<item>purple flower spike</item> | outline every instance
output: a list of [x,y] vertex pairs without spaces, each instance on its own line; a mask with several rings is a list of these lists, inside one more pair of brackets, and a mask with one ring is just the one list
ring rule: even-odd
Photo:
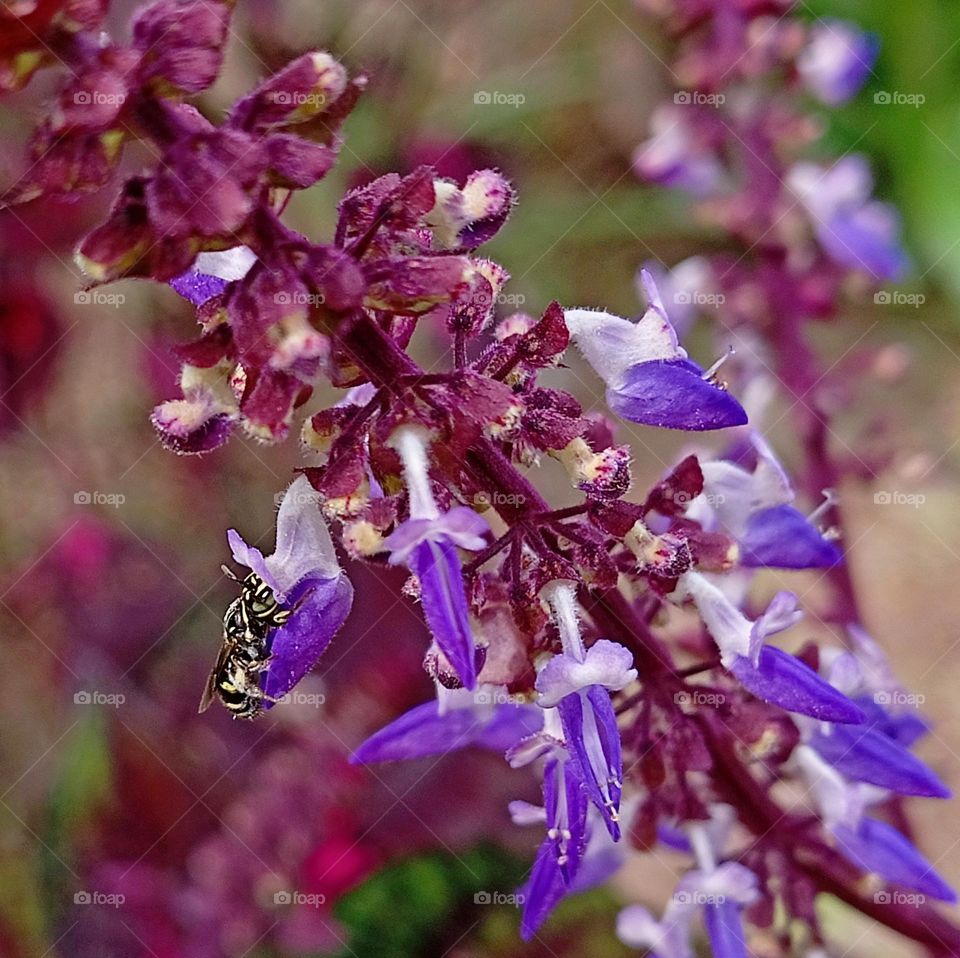
[[832,728],[827,733],[817,732],[810,738],[810,744],[828,762],[849,779],[872,784],[900,794],[940,798],[951,797],[950,790],[928,766],[876,727],[865,726],[857,728],[842,727]]
[[229,282],[240,279],[245,275],[256,260],[256,256],[246,246],[239,246],[222,252],[200,253],[191,269],[170,281],[170,287],[197,307],[223,291]]
[[404,760],[448,753],[472,745],[502,753],[539,729],[543,720],[542,713],[534,707],[502,703],[490,706],[483,700],[489,697],[482,689],[474,695],[462,690],[440,690],[446,707],[441,711],[440,701],[431,701],[415,707],[368,738],[351,757],[352,764],[365,764]]
[[644,269],[641,274],[649,305],[642,318],[635,323],[602,311],[576,309],[564,311],[567,327],[578,348],[607,386],[607,402],[611,410],[627,420],[660,427],[699,431],[716,429],[747,423],[747,416],[740,404],[724,389],[714,384],[699,366],[690,361],[678,341],[651,275]]
[[567,745],[574,757],[587,793],[602,815],[607,828],[614,841],[619,840],[620,834],[618,815],[622,783],[621,743],[615,715],[609,694],[604,687],[593,685],[564,697],[558,706]]
[[850,724],[858,724],[864,721],[864,713],[855,703],[821,678],[801,660],[773,646],[763,645],[756,666],[746,657],[739,657],[729,667],[740,683],[756,697],[789,711],[813,717],[819,720]]
[[866,33],[843,21],[830,19],[818,21],[811,29],[809,43],[797,58],[797,69],[805,84],[814,95],[827,105],[835,106],[847,101],[859,91],[871,72],[879,52],[879,39],[873,35]]
[[297,609],[286,623],[271,633],[271,659],[263,690],[272,698],[279,698],[292,689],[317,662],[349,614],[353,597],[352,585],[340,568],[326,524],[317,507],[317,497],[307,479],[301,476],[292,483],[284,495],[277,518],[277,548],[271,556],[265,558],[258,549],[247,544],[234,529],[227,533],[234,559],[258,574],[271,587],[282,606]]
[[789,505],[779,505],[757,512],[750,516],[744,534],[740,540],[741,554],[741,564],[747,567],[764,567],[790,569],[825,568],[834,566],[842,561],[842,554],[838,547],[824,538],[800,511]]
[[958,896],[904,835],[890,825],[871,817],[863,817],[856,828],[841,824],[834,827],[833,834],[845,856],[864,871],[874,873],[892,883],[916,890],[922,894],[947,902],[956,903]]

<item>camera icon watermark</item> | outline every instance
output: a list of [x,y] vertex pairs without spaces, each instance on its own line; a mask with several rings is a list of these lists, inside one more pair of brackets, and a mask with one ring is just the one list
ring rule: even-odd
[[726,101],[726,96],[721,93],[710,93],[694,90],[679,91],[674,94],[674,103],[678,105],[689,105],[719,107],[723,105]]
[[126,499],[125,495],[120,493],[106,493],[98,491],[91,491],[81,490],[75,492],[73,496],[73,501],[75,505],[89,505],[110,506],[114,508],[119,508],[125,503]]
[[873,500],[875,505],[887,505],[910,506],[914,508],[919,508],[926,502],[926,495],[918,493],[907,493],[895,490],[891,491],[882,490],[874,493]]
[[900,690],[894,690],[890,691],[880,691],[875,693],[873,697],[875,704],[886,707],[911,707],[915,708],[922,707],[926,700],[926,696],[921,693],[913,693]]
[[75,304],[85,306],[91,305],[96,306],[109,306],[117,309],[126,302],[126,294],[115,292],[107,292],[98,288],[75,291],[73,299]]
[[479,905],[522,905],[525,901],[525,895],[518,893],[505,893],[497,891],[489,891],[484,890],[474,893],[474,904]]
[[106,706],[118,708],[124,704],[126,700],[126,696],[122,693],[109,693],[97,690],[90,691],[86,690],[81,690],[74,693],[73,700],[75,705],[89,706],[87,705],[100,706]]
[[873,901],[877,904],[898,906],[921,907],[925,904],[927,897],[921,893],[913,892],[904,892],[899,890],[894,889],[890,890],[881,890],[876,892],[873,897]]
[[926,296],[921,293],[907,293],[897,290],[892,291],[880,290],[874,294],[874,303],[877,305],[883,305],[904,306],[918,308],[926,303]]
[[98,905],[118,908],[125,903],[125,897],[123,894],[115,893],[110,894],[97,891],[90,891],[82,890],[74,893],[72,902],[76,905]]
[[268,98],[275,104],[295,107],[306,106],[314,110],[322,109],[327,104],[327,98],[325,94],[316,92],[306,92],[301,91],[274,91],[268,94]]
[[486,105],[509,106],[517,108],[523,105],[526,101],[526,96],[521,93],[510,93],[498,91],[488,91],[482,90],[474,92],[473,101],[475,105]]
[[279,906],[304,906],[318,908],[323,906],[326,901],[326,896],[322,894],[309,894],[294,890],[281,890],[274,893],[273,898],[274,905]]
[[879,91],[874,94],[874,105],[910,106],[916,108],[918,108],[926,103],[926,97],[924,94],[916,93],[908,93],[901,91]]
[[93,105],[122,106],[128,97],[125,93],[106,93],[101,91],[91,90],[83,90],[74,92],[73,101],[76,105]]
[[325,295],[318,293],[306,293],[302,291],[289,292],[285,291],[280,291],[273,295],[274,302],[278,305],[302,305],[312,307],[317,307],[322,306],[325,302]]

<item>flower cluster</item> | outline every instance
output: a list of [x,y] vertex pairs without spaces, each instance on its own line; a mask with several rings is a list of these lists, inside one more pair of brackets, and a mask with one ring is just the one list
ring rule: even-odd
[[[678,293],[715,285],[739,306],[723,345],[773,315],[791,348],[797,318],[826,313],[850,270],[878,279],[898,275],[903,263],[892,210],[870,198],[869,174],[856,158],[821,169],[799,160],[784,169],[780,142],[803,146],[812,138],[806,116],[751,92],[751,82],[771,74],[832,104],[856,90],[874,44],[841,24],[805,29],[779,4],[677,3],[669,21],[686,90],[731,98],[730,116],[689,95],[656,115],[654,138],[637,152],[639,172],[701,198],[705,214],[756,255],[722,273],[713,261],[642,272],[646,311],[635,321],[603,311],[547,304],[540,315],[497,316],[496,304],[510,274],[475,251],[505,224],[516,198],[500,170],[482,169],[455,183],[427,167],[374,179],[342,197],[332,240],[319,243],[284,224],[284,201],[328,173],[341,143],[343,123],[364,85],[324,51],[303,54],[236,103],[219,126],[187,102],[217,76],[231,8],[213,0],[161,0],[136,14],[130,45],[85,42],[81,23],[69,43],[72,71],[36,138],[44,157],[13,197],[99,188],[131,135],[154,146],[158,162],[126,181],[107,219],[80,243],[78,260],[95,283],[135,276],[170,285],[197,308],[198,338],[179,349],[182,395],[154,409],[153,422],[164,444],[178,453],[208,453],[239,428],[266,444],[286,439],[299,417],[304,463],[279,508],[276,551],[268,558],[231,531],[233,558],[264,581],[286,613],[259,679],[271,705],[313,668],[350,612],[352,589],[336,558],[330,524],[350,560],[406,568],[405,595],[423,611],[424,662],[437,694],[373,734],[351,756],[358,764],[415,759],[474,746],[503,753],[509,766],[536,770],[544,804],[512,803],[514,822],[536,827],[538,849],[522,895],[521,934],[533,938],[561,899],[606,879],[627,857],[665,845],[693,859],[660,921],[639,905],[626,908],[618,926],[623,941],[661,955],[692,955],[694,922],[701,917],[717,958],[745,955],[751,928],[768,928],[783,942],[793,921],[821,942],[813,899],[829,892],[919,941],[959,942],[960,934],[928,908],[878,910],[861,891],[861,874],[950,901],[953,893],[902,831],[883,819],[901,795],[947,796],[939,777],[909,751],[926,725],[878,696],[894,686],[883,656],[851,616],[842,621],[851,651],[818,647],[793,630],[805,618],[798,595],[783,590],[761,602],[757,570],[818,570],[844,576],[833,496],[808,515],[761,430],[763,374],[755,364],[734,365],[734,388],[691,359],[679,343],[690,314]],[[632,489],[631,448],[616,441],[617,420],[695,433],[731,429],[721,455],[694,449],[647,491]],[[589,411],[542,376],[577,352],[605,386],[608,412]],[[407,349],[423,327],[448,335],[453,363],[443,371],[423,370]],[[530,479],[532,466],[559,473],[576,489],[576,505],[554,509]],[[320,381],[344,391],[335,406],[307,407]],[[799,786],[814,798],[809,810],[783,796]],[[813,402],[806,378],[789,388]]]

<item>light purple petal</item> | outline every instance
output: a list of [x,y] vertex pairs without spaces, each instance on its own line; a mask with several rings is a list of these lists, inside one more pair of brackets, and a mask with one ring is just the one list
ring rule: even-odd
[[907,271],[908,263],[907,256],[900,243],[900,221],[892,206],[873,200],[857,208],[839,212],[827,221],[817,223],[817,236],[828,255],[842,265],[866,272],[876,281],[901,279]]
[[490,529],[485,519],[468,507],[455,507],[435,518],[410,519],[400,524],[384,542],[385,548],[391,552],[390,564],[407,563],[413,549],[420,543],[427,540],[444,541],[470,551],[480,550],[486,544],[485,535]]
[[739,402],[730,394],[702,377],[703,369],[688,360],[670,360],[640,363],[628,369],[623,384],[616,389],[607,389],[607,404],[613,412],[627,420],[657,427],[697,431],[711,430],[746,424],[747,416]]
[[872,872],[892,883],[916,890],[922,894],[954,904],[958,900],[954,892],[928,861],[921,855],[908,839],[892,826],[871,817],[864,817],[856,830],[843,825],[835,826],[833,833],[843,854],[858,867],[867,872]]
[[874,727],[865,725],[854,727],[833,727],[828,734],[817,732],[808,743],[827,761],[849,779],[869,783],[900,794],[942,798],[950,798],[950,790],[928,766],[892,739]]
[[421,599],[426,621],[435,640],[465,687],[472,689],[476,684],[476,668],[473,637],[470,626],[468,608],[462,578],[462,568],[455,548],[448,543],[425,540],[414,547],[409,557],[409,567],[418,577],[421,588]]
[[282,590],[267,565],[266,560],[259,549],[247,544],[236,530],[230,529],[227,533],[228,542],[232,555],[236,562],[254,572],[279,596]]
[[353,589],[346,575],[342,573],[331,579],[307,579],[289,597],[290,604],[298,609],[285,625],[271,633],[271,660],[264,684],[264,691],[276,699],[291,690],[317,662],[350,613],[353,597]]
[[819,568],[831,567],[842,561],[842,554],[836,545],[826,540],[800,511],[789,505],[780,505],[757,512],[750,516],[744,535],[740,538],[741,564],[747,567],[760,567],[794,569]]
[[591,799],[599,810],[614,842],[620,839],[618,816],[622,778],[621,744],[613,708],[608,691],[601,686],[591,686],[585,690],[568,695],[558,705],[567,746],[574,757],[581,778]]
[[748,658],[740,656],[730,665],[730,670],[742,685],[756,697],[789,711],[813,717],[822,721],[857,724],[864,720],[864,714],[855,703],[822,679],[801,660],[773,646],[766,645],[761,649],[757,667]]
[[710,943],[713,958],[749,958],[744,937],[741,915],[741,907],[734,900],[723,901],[704,905],[704,921]]
[[833,106],[846,102],[860,90],[872,70],[879,51],[879,39],[873,35],[863,32],[851,24],[840,20],[826,19],[818,22],[811,29],[811,40],[797,59],[797,68],[806,86],[825,104]]
[[622,645],[606,640],[598,640],[585,654],[582,662],[568,654],[555,655],[540,672],[536,680],[536,688],[540,695],[538,703],[542,708],[555,707],[565,696],[591,685],[600,685],[612,691],[619,691],[637,678],[637,672],[633,665],[633,654]]
[[445,754],[474,744],[500,753],[535,730],[541,719],[534,708],[503,704],[496,705],[493,712],[468,708],[452,708],[440,715],[437,702],[433,700],[415,707],[372,735],[352,754],[351,763],[362,764],[406,760],[425,756]]
[[327,525],[319,509],[318,495],[305,476],[299,476],[288,488],[283,497],[277,517],[277,536],[275,552],[264,561],[279,589],[280,597],[284,596],[305,578],[333,578],[341,571]]

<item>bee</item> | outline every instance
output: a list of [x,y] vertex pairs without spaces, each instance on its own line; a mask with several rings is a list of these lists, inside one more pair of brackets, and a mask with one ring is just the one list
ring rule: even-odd
[[271,659],[269,633],[286,623],[295,610],[281,608],[272,589],[253,571],[241,582],[228,567],[222,566],[225,575],[241,584],[241,595],[231,602],[223,616],[223,638],[216,662],[208,678],[198,711],[202,713],[209,707],[215,696],[236,718],[253,719],[261,712],[264,701],[277,702],[260,688],[260,674],[268,668]]

